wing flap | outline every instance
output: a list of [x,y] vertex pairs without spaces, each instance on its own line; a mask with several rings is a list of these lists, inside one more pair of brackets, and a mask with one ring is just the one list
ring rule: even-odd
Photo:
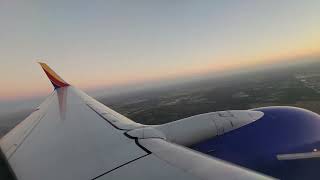
[[167,162],[167,163],[180,169],[184,172],[199,178],[200,179],[244,179],[248,180],[263,179],[270,179],[270,177],[252,171],[226,162],[218,159],[214,158],[208,156],[192,150],[185,147],[180,146],[176,144],[170,143],[161,139],[155,139],[143,139],[139,140],[140,144],[149,150],[154,155],[163,161]]
[[142,139],[138,140],[140,144],[149,150],[151,154],[112,172],[107,173],[96,179],[101,180],[124,179],[151,179],[155,180],[170,179],[202,180],[205,179],[227,179],[240,180],[273,179],[271,178],[226,162],[204,155],[192,150],[178,145],[167,142],[161,139],[152,138],[150,139]]
[[155,156],[151,154],[149,155],[129,164],[126,165],[116,170],[103,175],[95,179],[98,180],[120,180],[124,179],[147,180],[166,180],[173,179],[194,180],[198,180],[200,179],[190,174],[184,172],[180,169],[165,162],[161,160]]

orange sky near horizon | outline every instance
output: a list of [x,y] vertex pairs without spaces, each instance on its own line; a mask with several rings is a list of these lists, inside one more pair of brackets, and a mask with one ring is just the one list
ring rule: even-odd
[[[90,77],[91,81],[83,80],[82,78],[63,76],[61,73],[60,76],[70,83],[84,90],[94,91],[94,89],[99,89],[99,88],[139,83],[174,79],[179,77],[199,75],[210,73],[223,72],[231,72],[234,70],[245,68],[249,69],[254,67],[287,62],[289,62],[298,58],[304,59],[303,58],[312,56],[320,57],[320,50],[316,51],[312,50],[313,51],[297,53],[297,52],[278,54],[269,57],[263,56],[256,59],[238,59],[236,63],[232,63],[236,60],[227,60],[219,63],[195,64],[190,67],[180,69],[174,72],[170,72],[163,74],[161,69],[159,72],[150,72],[146,71],[147,76],[140,74],[130,74],[130,72],[117,77],[108,78],[104,78],[105,76]],[[41,68],[39,66],[39,72],[41,72],[41,79],[39,76],[40,81],[26,81],[21,84],[16,84],[15,86],[7,87],[0,88],[0,101],[9,101],[49,95],[53,88]],[[52,68],[59,73],[59,69]]]
[[249,69],[270,64],[280,63],[301,57],[320,56],[320,25],[319,21],[320,13],[320,1],[316,0],[303,1],[299,0],[283,0],[253,1],[249,0],[235,1],[204,1],[200,3],[196,1],[153,1],[135,2],[130,0],[121,2],[115,1],[86,1],[81,3],[70,1],[55,1],[27,2],[14,0],[8,1],[0,1],[0,53],[1,57],[0,76],[0,102],[12,101],[47,95],[52,91],[51,85],[44,73],[36,62],[40,59],[46,63],[68,82],[82,89],[92,91],[99,88],[154,81],[176,79],[180,77],[187,77],[216,72],[232,73],[232,71],[240,69]]

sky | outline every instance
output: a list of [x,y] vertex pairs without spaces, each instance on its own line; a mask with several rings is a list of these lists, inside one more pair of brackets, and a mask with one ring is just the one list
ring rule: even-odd
[[5,105],[15,101],[48,94],[52,88],[36,61],[46,62],[62,76],[68,82],[84,90],[142,82],[210,72],[231,72],[236,69],[247,69],[267,63],[276,63],[296,57],[320,54],[320,0],[314,0],[102,0],[27,0],[0,0],[0,80],[1,84],[0,93],[0,104]]

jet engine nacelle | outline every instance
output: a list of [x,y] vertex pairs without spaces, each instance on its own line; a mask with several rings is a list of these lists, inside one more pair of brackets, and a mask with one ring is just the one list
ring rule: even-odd
[[176,143],[185,146],[189,146],[226,133],[251,123],[259,119],[264,115],[262,111],[244,110],[233,110],[229,111],[224,111],[214,112],[203,114],[197,115],[161,125],[153,126],[154,129],[158,130],[163,133],[168,141]]

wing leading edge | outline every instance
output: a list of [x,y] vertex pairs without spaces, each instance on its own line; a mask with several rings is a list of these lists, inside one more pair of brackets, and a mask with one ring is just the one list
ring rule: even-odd
[[164,139],[155,137],[142,139],[130,136],[130,131],[147,127],[134,122],[96,101],[81,91],[68,84],[48,66],[41,64],[56,90],[27,118],[19,124],[0,140],[1,150],[13,172],[18,180],[57,179],[122,179],[126,178],[155,179],[165,178],[170,179],[221,179],[270,179],[265,176],[204,155],[181,146],[168,142]]

